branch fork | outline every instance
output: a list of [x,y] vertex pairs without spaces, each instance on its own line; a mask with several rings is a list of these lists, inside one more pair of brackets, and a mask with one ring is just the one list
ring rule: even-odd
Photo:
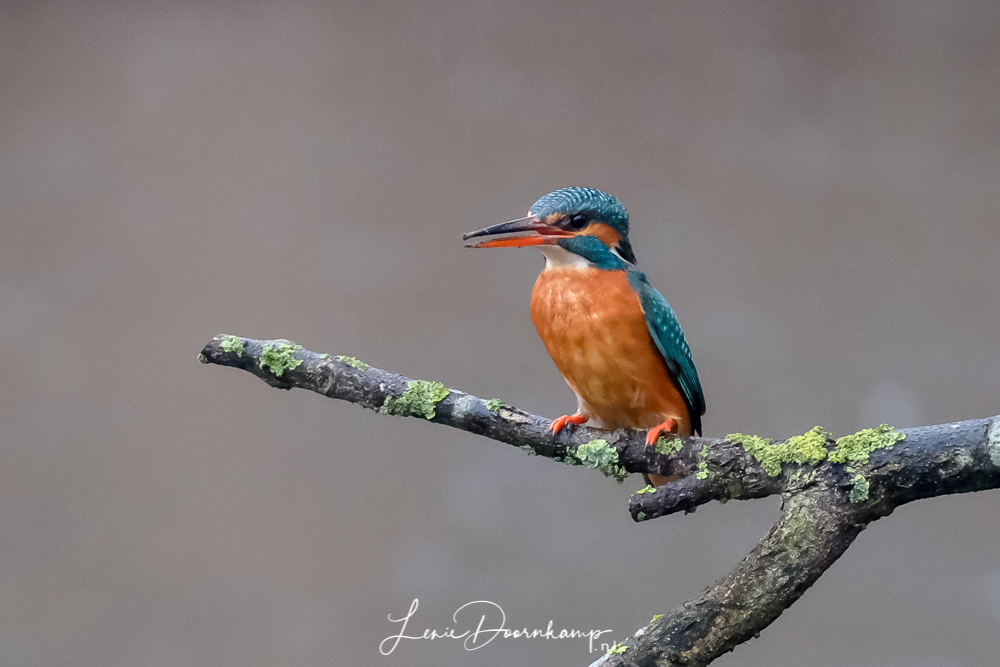
[[631,495],[628,510],[634,521],[645,521],[679,512],[689,513],[706,502],[781,496],[781,515],[769,532],[731,572],[680,608],[658,616],[593,665],[607,667],[673,666],[700,667],[758,635],[815,582],[869,523],[891,513],[898,506],[918,499],[1000,487],[1000,416],[897,431],[884,425],[835,441],[820,429],[773,444],[752,436],[734,434],[724,439],[701,438],[661,439],[655,448],[645,446],[645,432],[625,428],[610,432],[583,426],[564,429],[555,437],[547,431],[551,421],[493,399],[486,400],[434,382],[415,380],[370,366],[354,358],[315,353],[287,340],[262,340],[219,335],[207,344],[198,357],[203,363],[242,368],[278,389],[302,388],[386,414],[417,417],[484,436],[560,462],[593,468],[620,481],[630,472],[683,477],[656,489],[648,487]]

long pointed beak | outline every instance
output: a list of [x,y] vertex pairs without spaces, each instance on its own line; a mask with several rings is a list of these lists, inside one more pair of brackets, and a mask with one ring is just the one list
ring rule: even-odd
[[521,247],[540,245],[552,245],[557,243],[559,238],[571,237],[573,234],[544,222],[534,215],[530,215],[523,218],[499,224],[476,231],[465,234],[461,237],[465,240],[477,237],[504,234],[513,234],[503,238],[484,241],[465,245],[470,248]]

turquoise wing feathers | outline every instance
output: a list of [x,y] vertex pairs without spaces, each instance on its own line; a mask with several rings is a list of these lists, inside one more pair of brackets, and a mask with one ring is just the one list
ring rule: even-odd
[[701,418],[706,412],[705,398],[689,347],[674,311],[663,295],[649,284],[644,274],[631,268],[628,272],[629,283],[639,298],[649,332],[665,361],[672,380],[684,399],[694,433],[701,434]]

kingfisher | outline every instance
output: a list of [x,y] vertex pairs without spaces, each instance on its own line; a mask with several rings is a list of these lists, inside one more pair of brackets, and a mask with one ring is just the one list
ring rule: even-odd
[[[465,246],[470,248],[539,247],[546,262],[534,285],[531,301],[531,319],[549,355],[577,399],[577,412],[554,419],[549,429],[555,435],[568,425],[589,424],[608,429],[627,427],[647,430],[645,445],[654,446],[660,436],[701,434],[706,402],[689,347],[672,306],[638,269],[629,237],[629,215],[619,199],[595,188],[569,187],[546,194],[532,205],[527,216],[465,234],[462,239],[502,235]],[[646,475],[647,482],[658,487],[678,477]]]

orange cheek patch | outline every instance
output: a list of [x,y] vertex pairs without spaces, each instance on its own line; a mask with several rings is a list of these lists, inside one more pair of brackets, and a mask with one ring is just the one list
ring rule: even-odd
[[600,240],[610,248],[614,248],[619,244],[621,237],[617,231],[609,225],[602,223],[592,223],[581,232],[582,235],[594,236]]

